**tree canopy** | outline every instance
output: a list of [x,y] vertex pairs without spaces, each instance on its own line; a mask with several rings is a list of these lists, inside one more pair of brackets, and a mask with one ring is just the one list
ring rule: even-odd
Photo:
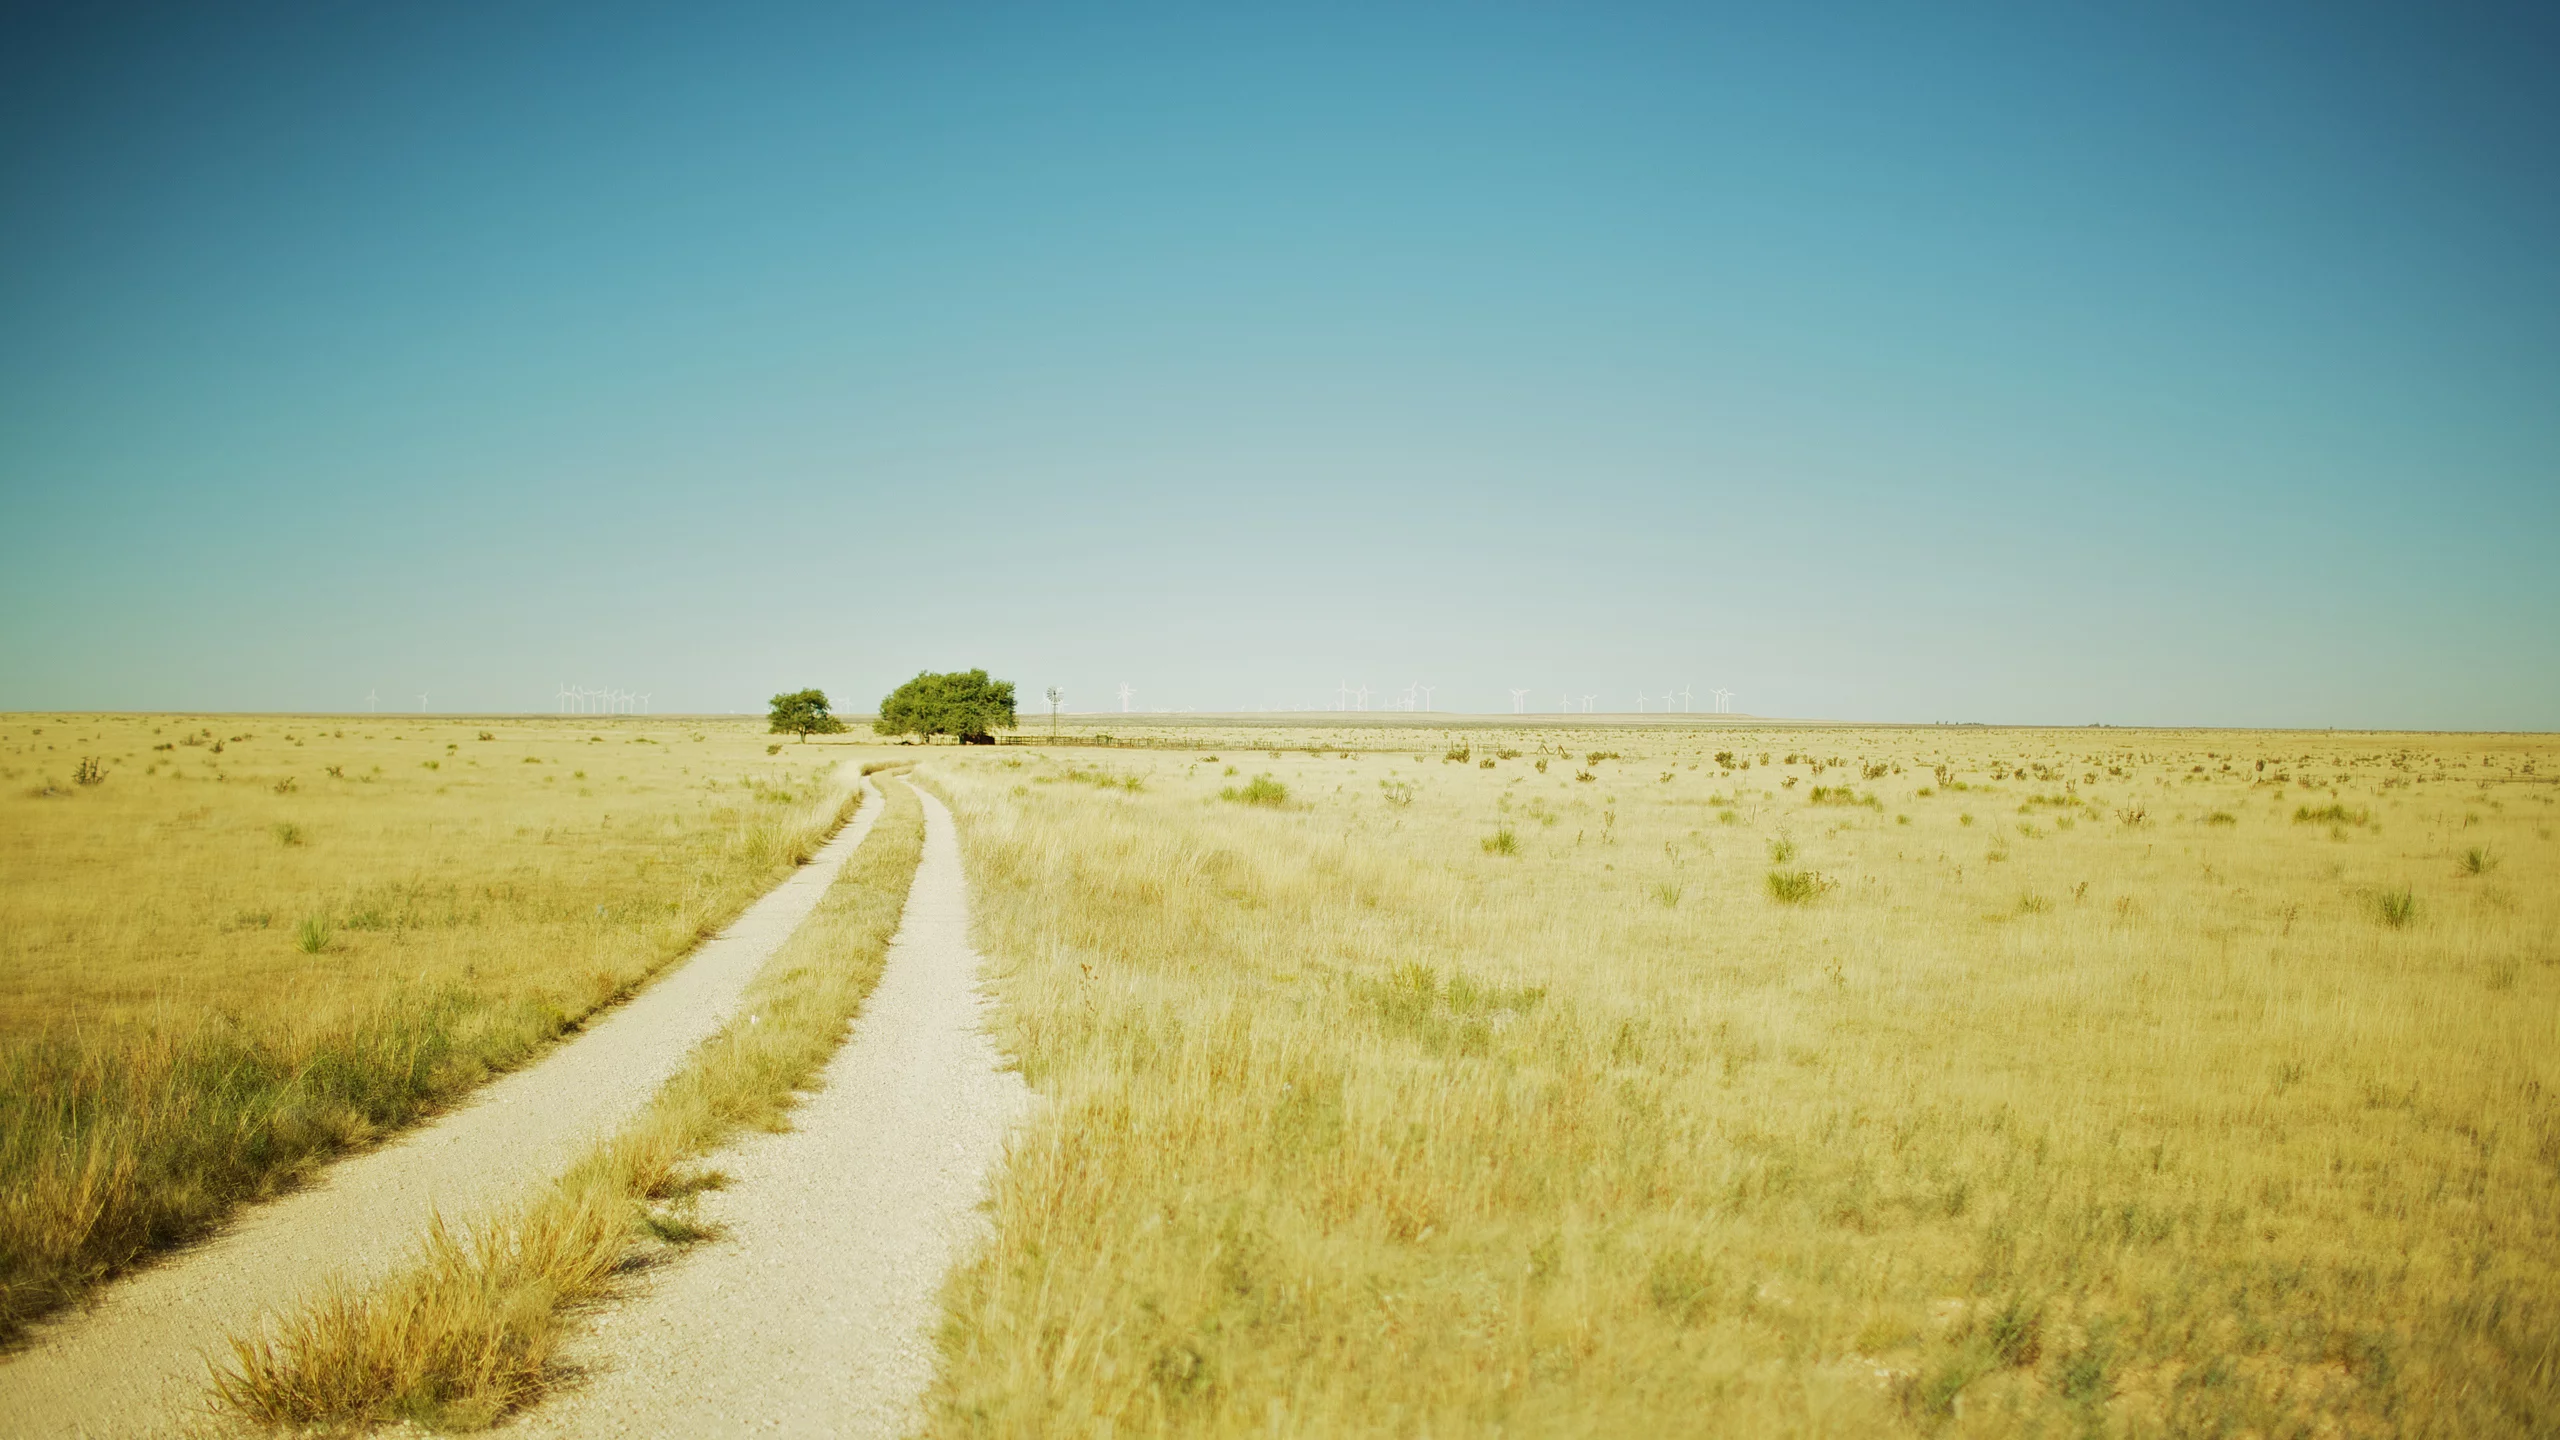
[[985,741],[993,730],[1016,728],[1016,706],[1013,682],[991,679],[984,669],[940,674],[924,671],[883,699],[873,728],[881,735],[906,734],[929,740],[933,735],[948,734],[966,741]]
[[772,696],[769,733],[796,733],[804,744],[809,734],[841,734],[846,728],[842,721],[830,713],[830,703],[823,690],[812,689]]

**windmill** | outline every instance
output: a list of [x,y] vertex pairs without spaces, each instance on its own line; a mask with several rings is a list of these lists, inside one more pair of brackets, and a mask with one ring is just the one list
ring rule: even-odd
[[1662,698],[1663,702],[1663,713],[1671,713],[1671,709],[1677,698],[1677,693],[1667,689]]
[[1422,706],[1426,712],[1432,709],[1431,697],[1436,687],[1428,685],[1419,686],[1422,696]]
[[428,708],[428,692],[420,692],[418,695],[419,709],[421,713],[425,713]]
[[1057,685],[1048,686],[1045,693],[1052,712],[1052,731],[1054,740],[1057,732],[1058,712],[1062,697],[1062,691]]
[[1347,711],[1351,709],[1350,698],[1350,688],[1346,682],[1338,681],[1336,710]]
[[1684,682],[1684,687],[1679,693],[1682,713],[1691,713],[1691,690],[1688,684]]
[[1530,692],[1525,688],[1514,688],[1510,692],[1514,700],[1514,714],[1524,714],[1526,698]]
[[650,692],[642,692],[637,696],[638,704],[638,713],[645,715],[649,714]]
[[1716,713],[1731,713],[1730,701],[1734,693],[1727,689],[1719,688],[1711,691],[1716,703]]
[[1412,714],[1418,707],[1417,698],[1420,688],[1418,681],[1410,685],[1403,694],[1400,704],[1395,707]]
[[369,688],[367,699],[368,713],[375,711],[378,705],[378,690]]
[[1568,693],[1559,694],[1559,710],[1564,713],[1572,713],[1574,708],[1573,697]]
[[1584,694],[1581,698],[1581,703],[1582,712],[1587,714],[1592,712],[1593,703],[1597,697],[1591,694]]
[[1364,684],[1354,688],[1353,693],[1356,703],[1356,708],[1363,713],[1369,709],[1369,698],[1372,692],[1370,688]]
[[1645,706],[1645,695],[1639,686],[1636,692],[1636,698],[1639,714],[1647,713]]
[[1118,695],[1122,708],[1122,713],[1129,713],[1133,692],[1132,687],[1124,680],[1118,688]]

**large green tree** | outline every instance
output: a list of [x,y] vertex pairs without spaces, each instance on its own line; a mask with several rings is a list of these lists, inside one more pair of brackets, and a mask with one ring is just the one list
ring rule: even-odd
[[828,698],[822,690],[812,688],[773,696],[771,702],[769,733],[792,733],[798,735],[803,743],[810,734],[841,734],[846,728],[842,720],[832,715]]
[[1013,729],[1017,725],[1013,682],[991,679],[983,669],[941,674],[922,672],[883,699],[873,728],[881,735],[907,734],[928,740],[934,735],[949,734],[965,742],[986,742],[994,729]]

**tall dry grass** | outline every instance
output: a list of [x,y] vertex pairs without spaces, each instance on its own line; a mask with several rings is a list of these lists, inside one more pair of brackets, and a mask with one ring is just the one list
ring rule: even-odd
[[702,1045],[641,1115],[530,1205],[459,1237],[438,1226],[417,1263],[368,1290],[336,1293],[263,1333],[234,1337],[230,1362],[215,1372],[214,1400],[228,1414],[266,1427],[339,1429],[406,1420],[442,1430],[478,1428],[533,1400],[552,1379],[573,1306],[603,1294],[620,1272],[654,1248],[705,1238],[691,1213],[692,1199],[721,1178],[696,1162],[745,1127],[783,1128],[796,1094],[832,1055],[881,973],[923,845],[922,811],[910,788],[892,780],[883,816],[811,915],[752,982],[738,1017]]
[[[1000,966],[1010,1042],[1048,1105],[997,1189],[994,1246],[952,1284],[933,1434],[2552,1434],[2560,1418],[2560,850],[2553,840],[2556,746],[2544,739],[2047,731],[1511,730],[1494,768],[1445,762],[1440,736],[1183,731],[1195,754],[967,755],[927,767],[961,816],[983,946]],[[1288,794],[1277,808],[1218,797],[1263,772]]]
[[[851,776],[828,774],[840,751],[792,746],[773,756],[748,725],[599,719],[455,722],[399,717],[42,717],[0,718],[0,1339],[118,1269],[206,1230],[237,1204],[272,1192],[332,1156],[399,1127],[534,1051],[681,955],[813,850],[846,812]],[[87,760],[103,781],[67,779]]]

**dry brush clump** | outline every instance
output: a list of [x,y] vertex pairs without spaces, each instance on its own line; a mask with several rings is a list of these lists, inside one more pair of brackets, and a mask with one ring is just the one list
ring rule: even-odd
[[[1646,784],[1440,767],[1436,733],[1357,757],[1290,761],[1287,811],[1212,805],[1206,784],[1156,769],[1141,799],[1029,782],[973,758],[934,767],[961,817],[984,949],[1000,967],[1008,1039],[1047,1105],[996,1189],[994,1245],[953,1283],[931,1434],[1543,1433],[2549,1433],[2560,1417],[2560,1081],[2547,1037],[2560,1013],[2560,851],[2539,742],[2260,736],[2290,763],[2254,769],[2229,736],[2102,732],[1826,734],[1912,823],[1858,805],[1813,812],[1756,769],[1718,805],[1651,782],[1651,771],[1738,745],[1735,735],[1554,735],[1557,753],[1624,750]],[[2213,812],[2288,818],[2294,806],[2348,805],[2443,863],[2467,828],[2499,848],[2500,871],[2415,889],[2407,924],[2377,923],[2376,895],[2406,888],[2403,851],[2367,826],[2211,825]],[[2005,859],[1987,863],[1952,801],[1998,812],[2059,792],[2078,802],[2035,814],[2143,814],[2142,825],[2003,826]],[[1461,863],[1534,801],[1561,822],[1504,864]],[[1817,905],[1771,903],[1770,866],[1828,881]],[[1390,803],[1421,757],[1437,783]]]
[[[458,726],[375,717],[348,736],[346,719],[263,719],[250,731],[135,716],[0,721],[0,764],[67,731],[122,763],[160,753],[175,770],[126,772],[67,803],[0,798],[0,1338],[141,1257],[201,1234],[237,1205],[275,1192],[346,1149],[368,1144],[522,1059],[690,948],[810,852],[843,817],[851,791],[814,764],[739,771],[748,734],[663,746],[626,723],[612,778],[570,787],[517,761],[607,746],[588,727],[514,726],[505,745],[465,742]],[[426,775],[408,762],[470,743],[478,753]]]
[[532,1401],[557,1377],[557,1354],[577,1305],[603,1295],[632,1260],[653,1246],[688,1243],[713,1233],[694,1220],[691,1202],[719,1178],[698,1162],[743,1128],[782,1129],[795,1097],[831,1056],[881,973],[923,845],[922,809],[908,786],[892,781],[884,815],[815,910],[748,988],[737,1018],[702,1045],[638,1118],[524,1208],[458,1238],[438,1226],[417,1262],[367,1291],[335,1293],[264,1333],[234,1337],[231,1357],[216,1371],[213,1398],[230,1415],[275,1428],[347,1428],[405,1420],[440,1429],[474,1429]]

